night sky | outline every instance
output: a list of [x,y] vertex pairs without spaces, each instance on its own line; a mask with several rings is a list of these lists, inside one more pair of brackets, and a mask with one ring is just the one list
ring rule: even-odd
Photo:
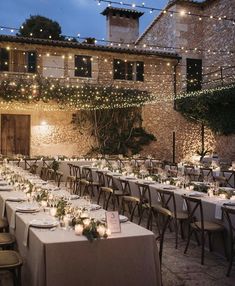
[[[70,36],[75,36],[79,33],[83,37],[94,37],[98,39],[106,38],[106,32],[105,17],[99,14],[108,4],[102,3],[99,7],[95,1],[96,0],[0,0],[0,26],[14,27],[19,28],[26,18],[27,18],[31,15],[41,15],[52,19],[58,21],[62,28],[62,34]],[[161,8],[165,6],[168,0],[132,0],[134,1],[127,0],[122,2],[140,4],[144,2],[146,6]],[[140,31],[142,32],[150,24],[152,19],[157,15],[157,11],[151,14],[148,10],[142,10],[146,14],[140,18]],[[1,31],[2,34],[5,31]]]

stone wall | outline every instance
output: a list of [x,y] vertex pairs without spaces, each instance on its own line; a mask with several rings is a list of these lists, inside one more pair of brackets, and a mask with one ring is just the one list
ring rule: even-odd
[[[178,47],[185,47],[177,51],[182,58],[177,69],[177,88],[178,92],[185,87],[186,69],[186,58],[202,59],[203,63],[203,74],[213,72],[219,69],[221,65],[229,67],[235,64],[235,54],[221,53],[216,53],[211,50],[234,50],[235,40],[235,30],[232,22],[222,21],[217,21],[213,19],[202,18],[177,14],[161,13],[152,23],[143,35],[139,38],[138,43],[140,45],[146,44],[159,46]],[[143,112],[144,116],[144,122],[147,129],[155,134],[159,141],[152,143],[148,151],[154,153],[154,151],[159,158],[172,159],[172,135],[173,129],[176,133],[176,152],[177,160],[190,156],[201,148],[201,126],[188,122],[178,113],[173,108],[173,104],[156,104],[158,105],[145,107]],[[189,12],[199,15],[216,15],[227,16],[227,18],[234,18],[235,8],[235,2],[232,0],[215,0],[203,5],[187,2],[176,1],[175,5],[169,7],[169,10]],[[217,153],[226,160],[235,159],[235,136],[217,136],[207,129],[205,131],[205,148]],[[234,83],[235,69],[223,70],[224,75],[228,74],[232,77],[228,78]],[[205,80],[214,80],[220,78],[220,70],[212,75],[205,76]],[[190,48],[200,48],[207,51],[205,52],[191,51]],[[218,85],[218,81],[214,81],[210,86]]]
[[[64,76],[60,81],[64,84],[73,85],[77,85],[87,83],[106,85],[106,84],[116,87],[123,87],[133,89],[146,90],[156,95],[160,101],[168,98],[173,99],[173,68],[177,61],[173,59],[154,56],[149,56],[130,54],[116,53],[73,49],[35,45],[27,45],[16,43],[4,43],[0,42],[0,47],[5,47],[9,46],[11,50],[37,50],[39,55],[38,65],[40,74],[44,71],[43,63],[47,57],[54,56],[63,57],[65,65]],[[85,132],[83,135],[80,134],[81,130],[74,130],[74,126],[71,123],[73,111],[59,111],[58,106],[56,111],[47,104],[38,104],[36,108],[27,104],[7,104],[5,105],[0,103],[0,113],[23,114],[27,114],[31,115],[31,146],[30,155],[66,155],[68,156],[86,154],[94,143],[93,138]],[[130,61],[144,61],[144,82],[117,80],[113,80],[113,59],[120,59]],[[77,78],[73,77],[73,54],[87,55],[92,56],[92,78]],[[28,74],[10,73],[3,73],[1,77],[13,80],[20,77],[32,76]],[[42,124],[43,120],[47,124]]]

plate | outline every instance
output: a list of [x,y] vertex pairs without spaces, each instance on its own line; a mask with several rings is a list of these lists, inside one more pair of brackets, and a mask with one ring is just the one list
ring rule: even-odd
[[117,173],[113,173],[110,175],[115,176],[121,176],[123,174]]
[[235,206],[235,202],[229,202],[227,203],[222,204],[225,206]]
[[163,187],[164,190],[175,190],[177,188],[175,187]]
[[134,177],[127,177],[124,179],[133,180],[138,180]]
[[30,222],[30,226],[41,228],[49,228],[56,227],[58,225],[58,221],[57,221],[50,219],[35,219]]
[[191,197],[203,197],[206,195],[204,193],[196,192],[192,192],[188,195]]
[[0,181],[0,186],[5,186],[9,184],[5,181]]
[[73,194],[75,195],[71,195],[69,196],[70,200],[76,200],[80,198],[80,196]]
[[152,184],[156,184],[155,183],[154,181],[143,181],[144,184],[150,184],[148,185]]
[[90,210],[93,211],[101,209],[101,206],[96,204],[91,204],[90,206]]
[[13,202],[19,202],[26,201],[26,198],[16,197],[9,197],[5,200]]
[[13,190],[13,187],[9,185],[4,185],[6,186],[0,186],[0,191],[9,191]]
[[17,212],[29,213],[38,212],[39,210],[39,208],[31,205],[21,205],[23,206],[18,206],[16,209]]

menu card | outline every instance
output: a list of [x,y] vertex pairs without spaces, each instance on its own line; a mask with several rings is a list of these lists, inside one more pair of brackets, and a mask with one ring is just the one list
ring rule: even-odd
[[121,232],[121,227],[120,222],[119,215],[118,211],[107,211],[106,214],[106,220],[108,229],[112,232],[110,233],[117,233]]

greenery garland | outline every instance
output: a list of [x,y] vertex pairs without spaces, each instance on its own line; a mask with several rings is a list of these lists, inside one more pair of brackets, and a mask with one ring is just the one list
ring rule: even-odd
[[16,79],[18,80],[5,79],[0,82],[0,96],[3,100],[8,102],[17,101],[21,101],[27,103],[33,103],[38,101],[42,101],[46,103],[50,101],[54,101],[62,107],[66,106],[73,107],[77,109],[89,109],[89,110],[113,108],[122,108],[134,106],[141,106],[145,103],[150,102],[154,97],[147,92],[143,90],[122,88],[110,85],[109,86],[89,84],[71,84],[61,83],[57,80],[41,78],[36,76],[32,82],[26,79]]
[[224,135],[234,134],[235,132],[235,84],[230,84],[232,85],[227,86],[193,92],[186,94],[180,94],[176,100],[176,110],[180,112],[184,116],[188,119],[191,120],[202,123],[213,131],[217,134]]

